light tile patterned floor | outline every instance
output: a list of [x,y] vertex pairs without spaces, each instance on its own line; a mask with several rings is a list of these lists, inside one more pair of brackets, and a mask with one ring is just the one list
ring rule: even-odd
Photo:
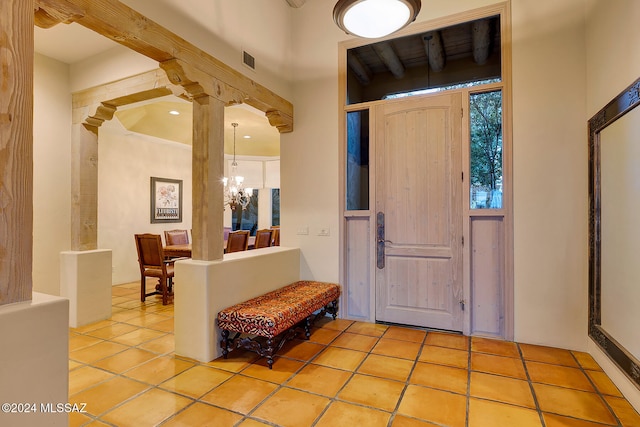
[[163,306],[155,296],[140,304],[138,282],[114,287],[112,319],[70,330],[69,388],[71,403],[86,403],[87,414],[72,413],[70,426],[237,426],[244,427],[277,426],[295,427],[354,426],[426,427],[431,426],[470,427],[640,427],[640,417],[588,354],[560,349],[389,326],[327,318],[314,327],[310,341],[295,341],[286,345],[271,370],[253,353],[233,351],[229,359],[202,363],[174,355],[173,305]]

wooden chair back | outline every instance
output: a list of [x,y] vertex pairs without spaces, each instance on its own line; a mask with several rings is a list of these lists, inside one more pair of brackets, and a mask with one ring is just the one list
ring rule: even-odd
[[239,230],[241,231],[230,232],[227,240],[226,253],[231,253],[241,251],[245,251],[248,249],[249,237],[249,231],[243,230]]
[[263,229],[256,232],[255,247],[256,249],[260,248],[269,247],[272,245],[272,237],[273,229]]
[[189,244],[189,239],[188,230],[181,230],[175,229],[177,230],[172,230],[164,231],[166,245],[170,245]]
[[[172,287],[172,280],[174,276],[174,272],[173,263],[165,261],[161,237],[159,234],[135,234],[135,239],[141,275],[141,301],[145,301],[146,296],[162,294],[163,305],[167,304],[170,290]],[[146,277],[159,278],[159,289],[149,293],[146,292]]]
[[280,246],[280,227],[278,226],[272,226],[271,228],[273,232],[272,237],[273,243],[272,241],[272,246]]

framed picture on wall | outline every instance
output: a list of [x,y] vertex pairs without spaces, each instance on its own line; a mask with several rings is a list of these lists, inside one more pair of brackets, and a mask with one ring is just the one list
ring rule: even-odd
[[151,177],[150,188],[150,205],[151,223],[178,223],[182,222],[182,180],[170,179],[165,178]]

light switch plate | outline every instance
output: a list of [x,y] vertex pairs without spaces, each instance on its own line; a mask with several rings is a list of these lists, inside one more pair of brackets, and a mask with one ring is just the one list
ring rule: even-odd
[[323,228],[319,228],[317,234],[319,236],[330,236],[330,228],[326,227],[321,227]]

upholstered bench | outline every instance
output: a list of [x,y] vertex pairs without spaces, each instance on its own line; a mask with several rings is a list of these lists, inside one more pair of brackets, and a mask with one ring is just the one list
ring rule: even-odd
[[[337,284],[313,281],[299,281],[284,287],[225,309],[218,313],[217,321],[222,333],[221,347],[225,360],[235,340],[237,348],[245,348],[266,357],[270,370],[273,364],[273,356],[287,341],[296,337],[300,331],[304,331],[304,338],[309,339],[311,326],[316,319],[325,316],[328,311],[336,319],[341,286]],[[229,337],[230,332],[235,332],[234,337]],[[241,338],[242,333],[250,336]]]

